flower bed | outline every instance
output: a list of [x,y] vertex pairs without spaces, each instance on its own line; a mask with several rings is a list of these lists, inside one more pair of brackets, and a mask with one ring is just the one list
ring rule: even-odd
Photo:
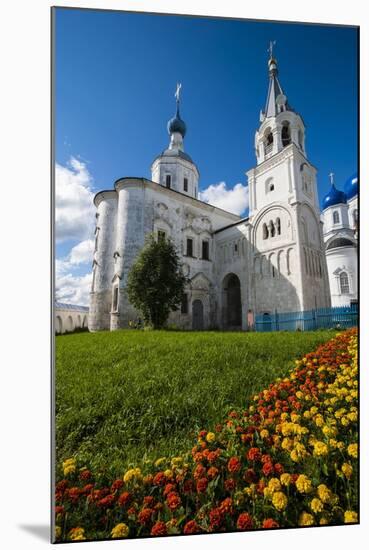
[[232,410],[223,424],[217,425],[213,431],[200,431],[196,444],[186,455],[149,461],[124,473],[121,479],[109,479],[107,472],[92,472],[74,458],[67,459],[58,469],[59,480],[56,487],[56,540],[84,540],[220,532],[266,528],[354,523],[358,522],[358,465],[358,433],[357,330],[353,329],[340,334],[300,360],[288,378],[280,379],[258,394],[246,410]]

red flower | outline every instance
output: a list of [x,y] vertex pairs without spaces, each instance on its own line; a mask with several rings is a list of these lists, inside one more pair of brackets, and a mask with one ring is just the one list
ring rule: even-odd
[[229,459],[228,464],[228,471],[232,473],[236,473],[240,471],[241,467],[241,463],[238,457],[233,457]]
[[165,522],[161,521],[157,521],[153,526],[151,530],[151,535],[156,536],[164,536],[167,534],[167,530]]
[[254,469],[252,468],[248,468],[243,475],[243,479],[247,482],[245,483],[255,483],[257,479],[257,476]]
[[115,496],[110,494],[98,501],[97,505],[102,508],[106,508],[110,507],[114,504]]
[[279,525],[276,521],[271,518],[270,518],[263,520],[262,528],[267,529],[274,528],[278,528],[279,526]]
[[92,474],[91,473],[88,469],[85,469],[81,471],[79,477],[80,479],[86,481],[90,479]]
[[146,525],[151,522],[152,516],[154,512],[155,511],[149,508],[145,508],[141,510],[138,515],[138,520],[141,525]]
[[252,528],[253,526],[253,521],[251,517],[248,513],[245,512],[240,514],[237,521],[237,529],[242,530],[248,530]]
[[63,493],[68,486],[69,485],[69,481],[67,480],[62,480],[56,484],[56,491],[60,493]]
[[271,456],[268,454],[263,454],[261,458],[261,461],[264,465],[267,462],[271,462],[272,460]]
[[183,531],[184,534],[194,534],[199,533],[201,529],[199,525],[197,524],[195,520],[189,520],[185,525]]
[[166,477],[164,474],[164,472],[159,472],[154,476],[153,480],[153,484],[158,486],[162,486],[165,485],[166,481]]
[[216,451],[210,451],[207,456],[207,459],[209,463],[215,463],[219,456],[219,453]]
[[155,501],[154,497],[152,496],[145,496],[143,500],[144,507],[149,507],[149,508],[153,506]]
[[118,504],[123,507],[127,505],[130,501],[131,500],[131,496],[129,492],[124,492],[119,496],[118,500]]
[[87,484],[80,490],[81,492],[81,494],[88,495],[92,490],[94,486],[94,484],[92,483],[88,484]]
[[269,475],[273,474],[274,470],[274,468],[272,462],[265,462],[263,466],[262,470],[265,476],[269,476]]
[[65,493],[65,494],[69,500],[73,503],[75,503],[78,501],[80,494],[80,489],[77,487],[73,487],[71,488],[66,490]]
[[202,477],[206,474],[206,469],[202,464],[198,464],[195,468],[193,475],[194,479],[198,479]]
[[220,527],[223,520],[223,515],[220,509],[219,508],[215,508],[210,511],[209,515],[210,521],[210,525],[212,529]]
[[197,483],[196,486],[197,492],[199,493],[203,493],[206,491],[208,484],[208,480],[205,478],[200,478]]
[[135,516],[136,512],[136,510],[134,506],[130,507],[127,511],[128,516]]
[[226,491],[230,492],[234,491],[235,487],[236,487],[236,483],[234,479],[230,478],[229,478],[224,481],[224,486],[226,490]]
[[56,506],[55,509],[55,515],[59,514],[63,514],[64,512],[64,506]]
[[217,467],[212,466],[208,469],[207,474],[208,478],[212,480],[213,479],[217,476],[219,471]]
[[175,484],[171,483],[167,483],[164,488],[163,493],[164,496],[166,496],[171,492],[175,491],[176,487]]
[[215,428],[215,431],[219,433],[220,432],[222,431],[223,427],[221,424],[217,424]]
[[282,464],[278,463],[277,462],[274,466],[275,473],[279,476],[283,473],[284,473],[284,468]]
[[220,505],[220,509],[222,513],[232,513],[232,503],[233,505],[232,499],[228,497],[222,501]]
[[201,452],[196,452],[193,458],[195,462],[201,462],[203,459],[203,453]]
[[119,479],[118,479],[114,481],[111,487],[111,492],[113,493],[123,487],[124,483],[123,480]]
[[181,504],[181,500],[179,496],[176,492],[172,492],[168,494],[167,500],[167,504],[170,509],[173,510],[177,509],[180,505]]
[[248,451],[247,456],[248,460],[253,461],[260,461],[262,456],[260,451],[259,448],[253,447]]

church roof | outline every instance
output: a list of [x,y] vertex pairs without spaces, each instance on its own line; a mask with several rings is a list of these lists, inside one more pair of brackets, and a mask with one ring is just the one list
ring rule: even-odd
[[345,204],[347,203],[347,199],[346,194],[342,191],[338,190],[335,186],[333,182],[329,191],[325,196],[323,199],[322,204],[322,210],[326,209],[326,208],[340,204]]
[[59,302],[55,302],[55,308],[58,309],[63,309],[79,311],[83,311],[87,312],[89,311],[89,307],[73,304],[63,303]]
[[287,98],[284,94],[283,90],[278,78],[278,72],[277,63],[274,58],[270,58],[268,63],[269,69],[269,85],[267,97],[264,114],[266,118],[275,117],[279,112],[278,106],[283,105],[285,110],[290,111],[294,111],[289,104]]
[[344,190],[347,198],[349,200],[358,195],[358,175],[356,172],[354,175],[349,178],[346,182],[344,186]]
[[328,244],[327,249],[328,250],[336,248],[345,247],[354,247],[355,245],[351,240],[344,238],[338,238],[333,240]]

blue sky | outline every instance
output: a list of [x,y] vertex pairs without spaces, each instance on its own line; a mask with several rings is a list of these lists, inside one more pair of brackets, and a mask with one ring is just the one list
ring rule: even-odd
[[[302,116],[306,126],[306,147],[309,160],[318,168],[318,184],[320,199],[328,189],[328,173],[333,170],[337,186],[342,187],[347,178],[357,170],[357,30],[349,27],[323,26],[140,14],[69,9],[56,9],[56,50],[56,160],[59,166],[75,175],[89,178],[85,185],[92,191],[112,188],[115,180],[124,176],[150,177],[150,163],[168,144],[166,124],[175,111],[174,93],[176,82],[182,82],[181,114],[187,125],[185,147],[200,169],[200,191],[224,181],[229,190],[237,183],[246,184],[245,171],[255,165],[253,142],[259,119],[259,110],[264,107],[268,85],[267,52],[269,40],[276,40],[275,54],[278,60],[280,81],[290,103]],[[64,259],[81,240],[82,232],[74,237],[70,232],[57,246],[57,256]],[[90,270],[81,263],[74,266],[77,274]],[[81,165],[70,166],[71,156]]]

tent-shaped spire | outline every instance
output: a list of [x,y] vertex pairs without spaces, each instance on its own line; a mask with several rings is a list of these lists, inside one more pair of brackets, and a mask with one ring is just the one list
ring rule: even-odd
[[278,73],[277,62],[273,55],[272,46],[272,42],[270,48],[270,57],[268,62],[269,72],[269,85],[266,104],[265,109],[263,115],[267,118],[271,117],[275,117],[279,112],[288,110],[291,111],[293,110],[289,104],[278,79]]

